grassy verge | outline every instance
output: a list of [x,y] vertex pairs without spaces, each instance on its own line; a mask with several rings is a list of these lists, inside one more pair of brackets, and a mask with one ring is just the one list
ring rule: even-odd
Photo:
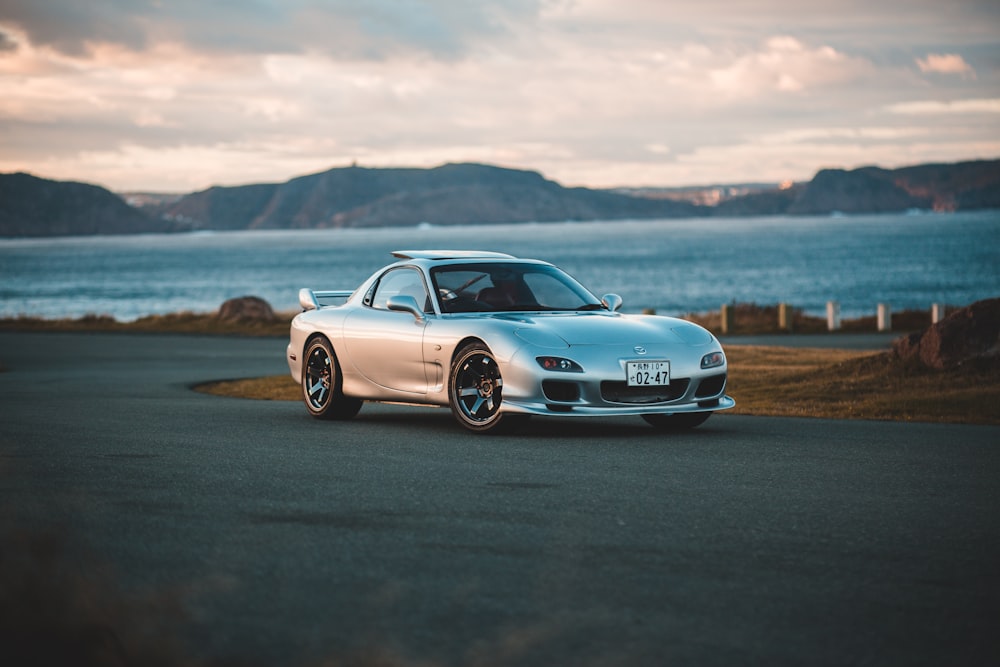
[[[988,424],[1000,424],[1000,362],[980,363],[949,371],[937,371],[914,364],[902,364],[885,354],[839,350],[744,346],[727,346],[730,368],[728,392],[737,399],[736,414]],[[220,320],[216,314],[185,313],[148,316],[132,322],[119,322],[110,317],[92,315],[77,319],[51,320],[24,317],[0,319],[0,330],[180,333],[188,334],[286,337],[292,313],[280,313],[273,322],[236,322]],[[262,400],[300,400],[299,387],[288,375],[213,383],[198,387],[199,391],[219,395]],[[732,334],[752,334],[777,333],[777,306],[735,305]],[[919,310],[893,314],[894,329],[900,332],[920,330],[929,325],[929,314]],[[791,331],[802,334],[826,332],[825,320],[792,311]],[[843,321],[843,332],[875,331],[874,317]],[[684,316],[714,331],[719,331],[718,312]]]
[[17,331],[109,332],[172,333],[211,335],[287,337],[290,322],[295,313],[279,313],[275,320],[269,322],[221,320],[215,313],[180,312],[171,314],[147,316],[131,322],[121,322],[107,315],[87,315],[79,318],[54,320],[32,317],[20,317],[0,319],[0,330]]
[[933,370],[918,363],[902,363],[886,353],[767,347],[729,346],[730,378],[727,390],[737,401],[736,414],[979,424],[1000,424],[1000,360],[979,362],[948,371]]
[[[208,335],[287,336],[290,322],[297,312],[278,312],[272,322],[223,320],[215,313],[180,312],[172,314],[147,316],[131,322],[121,322],[108,315],[86,315],[81,318],[52,320],[34,317],[0,318],[0,330],[53,331],[82,331],[105,332],[112,331],[201,334]],[[755,304],[734,304],[730,335],[754,335],[791,332],[799,334],[828,333],[825,319],[804,314],[798,309],[790,309],[789,329],[783,330],[778,328],[778,305],[762,306]],[[892,315],[893,330],[902,333],[922,330],[931,324],[929,311],[903,311]],[[688,313],[682,318],[695,322],[717,334],[721,331],[719,310],[707,313]],[[841,333],[873,332],[877,330],[875,315],[851,320],[843,320]]]
[[[1000,424],[1000,361],[951,371],[938,371],[911,364],[900,364],[887,354],[838,350],[746,346],[729,346],[730,377],[727,392],[737,399],[737,407],[731,414],[978,424]],[[197,387],[199,391],[216,395],[253,399],[298,401],[301,397],[299,386],[289,375],[211,383]]]

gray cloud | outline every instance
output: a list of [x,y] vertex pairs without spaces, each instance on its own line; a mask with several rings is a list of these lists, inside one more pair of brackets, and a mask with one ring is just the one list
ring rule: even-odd
[[0,52],[12,52],[17,50],[18,46],[16,40],[1,29],[0,30]]
[[197,50],[228,53],[276,53],[321,52],[343,57],[380,60],[397,53],[421,52],[443,60],[456,58],[475,48],[480,41],[501,38],[511,33],[511,25],[534,21],[540,10],[540,0],[508,0],[486,3],[443,0],[317,0],[303,0],[207,3],[197,0],[137,2],[133,0],[7,0],[0,7],[0,22],[12,23],[26,31],[32,42],[72,55],[84,54],[88,43],[110,43],[141,51],[160,39],[183,43]]
[[0,21],[16,25],[27,33],[32,43],[51,47],[68,54],[79,55],[85,52],[85,46],[88,41],[102,41],[125,45],[137,51],[145,46],[146,33],[141,20],[144,15],[135,11],[134,4],[126,0],[98,0],[94,2],[64,2],[57,0],[6,0],[0,7]]
[[94,179],[117,188],[192,189],[218,183],[278,180],[339,164],[431,166],[446,161],[474,160],[534,169],[569,185],[667,184],[809,177],[818,167],[948,160],[999,155],[1000,48],[995,40],[1000,3],[960,0],[945,7],[929,0],[877,3],[870,0],[837,0],[827,5],[786,0],[510,0],[475,2],[464,0],[86,0],[0,0],[0,170],[27,170],[52,177]]

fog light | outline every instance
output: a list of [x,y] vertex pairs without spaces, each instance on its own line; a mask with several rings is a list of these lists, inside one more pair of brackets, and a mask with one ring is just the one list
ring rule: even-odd
[[701,360],[701,368],[704,369],[714,368],[723,365],[725,362],[725,357],[722,351],[717,351],[703,356]]

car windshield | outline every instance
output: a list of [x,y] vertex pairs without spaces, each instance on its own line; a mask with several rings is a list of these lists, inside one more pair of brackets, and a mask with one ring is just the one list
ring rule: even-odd
[[561,311],[594,310],[604,308],[600,301],[572,278],[554,266],[542,264],[505,262],[480,262],[445,265],[431,269],[431,276],[443,313],[458,313],[484,311]]

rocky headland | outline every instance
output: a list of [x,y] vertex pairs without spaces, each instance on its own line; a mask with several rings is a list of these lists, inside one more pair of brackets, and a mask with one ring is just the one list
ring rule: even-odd
[[959,211],[1000,208],[1000,160],[914,166],[891,170],[869,167],[852,170],[824,169],[807,183],[742,188],[720,187],[721,196],[706,198],[703,191],[673,197],[646,188],[609,190],[564,187],[538,173],[479,164],[448,164],[432,169],[341,167],[283,182],[212,188],[178,196],[141,195],[125,198],[96,185],[48,180],[24,173],[0,174],[0,237],[32,237],[215,230],[294,229],[502,223],[772,215],[818,215],[904,212],[910,210]]

